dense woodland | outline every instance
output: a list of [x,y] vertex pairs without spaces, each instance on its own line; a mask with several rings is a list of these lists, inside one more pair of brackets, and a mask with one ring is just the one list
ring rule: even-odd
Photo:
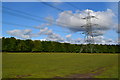
[[89,53],[91,52],[90,47],[93,47],[93,53],[119,53],[119,45],[110,45],[94,44],[90,45],[90,44],[85,45],[83,44],[74,44],[66,43],[62,43],[51,41],[47,41],[33,40],[27,39],[29,40],[22,40],[14,38],[15,37],[7,38],[3,37],[2,40],[2,51],[5,52],[58,52],[73,53],[79,53],[82,47],[82,50],[83,48],[82,53],[87,53],[85,52]]

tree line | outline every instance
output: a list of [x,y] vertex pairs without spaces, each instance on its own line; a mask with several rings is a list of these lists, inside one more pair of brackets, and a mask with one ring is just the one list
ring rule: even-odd
[[81,53],[89,53],[92,51],[90,50],[91,48],[89,47],[93,47],[92,52],[95,53],[119,53],[119,45],[111,45],[95,44],[86,44],[88,45],[82,44],[77,44],[63,43],[51,41],[46,41],[34,40],[26,39],[28,40],[23,40],[17,39],[13,37],[9,38],[2,37],[2,52],[58,52],[73,53],[79,53],[81,50]]

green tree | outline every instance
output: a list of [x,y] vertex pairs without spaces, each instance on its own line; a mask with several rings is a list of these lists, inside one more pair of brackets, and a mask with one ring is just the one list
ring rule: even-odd
[[37,40],[33,41],[33,46],[32,51],[35,52],[42,52],[43,48],[42,49],[42,44],[40,40]]

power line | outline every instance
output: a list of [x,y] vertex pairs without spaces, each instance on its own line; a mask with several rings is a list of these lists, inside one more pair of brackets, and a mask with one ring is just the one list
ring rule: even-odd
[[[46,21],[40,20],[39,20],[29,17],[19,14],[13,13],[14,12],[5,11],[6,13],[14,16],[21,17],[34,20],[35,21],[40,22],[44,22]],[[32,15],[28,13],[24,13],[23,11],[15,10],[5,7],[3,8],[9,9],[13,11],[22,13],[28,15],[32,16]],[[15,24],[7,22],[5,23],[8,24],[13,25],[24,26],[25,28],[26,25]],[[63,31],[56,30],[56,31],[63,32]],[[68,33],[70,32],[66,32],[64,33]],[[36,28],[32,26],[31,26],[31,27]],[[30,27],[30,26],[26,26],[29,27]],[[41,18],[43,18],[42,16]],[[33,14],[33,16],[34,16],[34,15]],[[36,15],[36,17],[37,17],[37,16]],[[57,25],[58,25],[58,24],[57,23]],[[65,25],[66,25],[66,24],[65,23]]]
[[[42,20],[33,18],[34,17],[38,17],[43,18],[45,17],[36,16],[25,12],[13,9],[5,7],[4,8],[8,10],[10,10],[8,11],[4,11],[5,12],[7,13],[5,14],[8,14],[18,17],[22,18],[21,17],[26,19],[30,19],[38,22],[42,21],[40,22],[48,22],[46,20]],[[51,21],[55,23],[52,23],[59,26],[62,25],[67,26],[71,26],[65,23],[59,22],[58,21],[58,25],[55,21]],[[15,11],[13,12],[8,12],[11,11]],[[13,13],[16,12],[18,13]],[[23,14],[25,15],[20,15]],[[50,20],[49,18],[48,20]],[[22,14],[19,14],[20,13]],[[26,15],[28,16],[25,16]]]
[[34,21],[41,22],[45,22],[47,21],[40,20],[27,16],[19,14],[14,13],[14,12],[4,11],[6,15],[7,14],[8,14],[18,17],[22,18],[20,17],[27,19],[29,19],[30,21],[30,19]]
[[69,2],[67,2],[65,3],[72,7],[79,10],[80,9]]
[[[64,10],[54,6],[45,2],[41,2],[44,4],[48,6],[57,10],[61,12],[65,11]],[[82,19],[79,17],[75,16],[72,14],[68,12],[66,12],[66,13],[79,19]],[[39,0],[41,1],[43,0]]]
[[44,4],[57,10],[62,12],[65,11],[61,9],[52,5],[45,2],[40,2]]
[[[13,23],[5,21],[2,21],[3,24],[16,26],[25,27],[30,27],[35,29],[39,29],[34,27],[36,26],[31,26],[20,24]],[[56,30],[52,30],[55,31],[65,33],[73,33],[75,32],[64,31]],[[44,28],[39,28],[42,29]],[[81,34],[83,33],[78,33]]]
[[[9,22],[3,21],[2,23],[4,24],[16,26],[25,27],[30,27],[36,29],[38,29],[33,26],[31,26],[19,24]],[[69,33],[71,32],[57,30],[52,30],[55,31],[65,33]],[[42,27],[41,29],[43,29]]]
[[[5,8],[11,11],[17,12],[20,13],[25,14],[25,15],[17,14],[12,12],[6,11],[4,12],[8,12],[6,13],[17,17],[22,17],[28,19],[30,19],[38,22],[42,21],[40,22],[47,22],[45,21],[36,19],[29,17],[28,16],[37,17],[44,18],[39,16],[34,15],[21,11],[13,9],[8,8],[3,6]],[[64,11],[61,9],[57,8],[55,9],[59,9],[60,11]],[[66,26],[70,26],[67,24],[67,25],[65,24]],[[48,5],[52,7],[51,5],[47,4]],[[57,22],[60,23],[62,22]],[[55,8],[54,6],[53,8]],[[27,16],[25,16],[26,14]],[[64,24],[63,22],[62,24]],[[58,25],[57,23],[56,25]],[[45,2],[45,4],[46,4],[46,3]],[[20,24],[20,26],[21,26],[21,25]],[[23,26],[23,25],[22,24],[22,26]]]
[[35,28],[33,27],[35,26],[31,26],[19,24],[9,22],[3,21],[1,22],[4,24],[16,26],[29,27]]
[[43,17],[42,17],[35,15],[25,12],[19,10],[13,9],[3,6],[2,7],[8,10],[14,11],[20,13],[31,16],[32,17],[41,18],[45,18]]

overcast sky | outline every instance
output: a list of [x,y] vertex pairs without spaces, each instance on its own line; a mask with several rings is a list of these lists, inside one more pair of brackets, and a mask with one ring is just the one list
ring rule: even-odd
[[2,30],[4,38],[5,37],[11,37],[11,36],[22,39],[29,39],[36,40],[34,39],[57,41],[61,42],[80,43],[84,43],[84,36],[86,36],[82,33],[85,32],[85,27],[80,27],[86,24],[86,21],[82,19],[80,19],[86,17],[87,12],[90,12],[92,16],[96,16],[96,18],[91,19],[91,23],[94,24],[98,24],[98,26],[93,25],[94,30],[95,42],[95,43],[112,44],[117,43],[118,35],[118,29],[117,24],[118,26],[117,19],[117,12],[118,14],[117,7],[118,6],[117,2],[68,2],[70,3],[64,2],[56,2],[58,3],[52,2],[46,2],[45,4],[40,2],[4,2],[3,5],[3,30]]

